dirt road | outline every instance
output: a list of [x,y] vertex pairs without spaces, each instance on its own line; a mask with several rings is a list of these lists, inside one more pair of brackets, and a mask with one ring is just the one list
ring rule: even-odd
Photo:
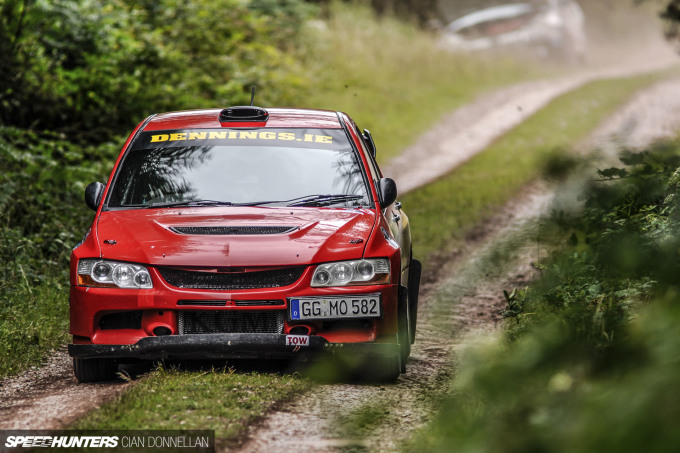
[[[507,254],[504,271],[487,276],[485,263],[489,255],[513,241],[522,239],[515,232],[528,230],[522,225],[540,212],[547,202],[539,188],[534,188],[506,208],[499,220],[491,223],[486,235],[467,245],[442,274],[457,276],[427,289],[423,300],[417,340],[407,373],[393,386],[324,385],[274,413],[252,430],[241,451],[273,451],[294,446],[299,451],[320,451],[337,449],[338,445],[354,445],[371,450],[394,450],[415,429],[431,418],[431,398],[437,395],[454,371],[450,356],[460,344],[461,334],[475,328],[492,329],[497,319],[496,309],[504,303],[498,296],[498,288],[517,286],[532,276],[529,261],[535,258],[536,250],[517,249],[522,253]],[[561,93],[585,83],[584,75],[570,79],[525,84],[490,94],[454,113],[439,126],[445,129],[447,140],[437,141],[443,135],[432,132],[407,151],[404,158],[387,166],[384,174],[395,175],[403,190],[419,186],[436,177],[431,168],[418,169],[415,163],[435,160],[440,173],[458,165],[483,148],[492,140],[523,120],[528,114]],[[71,363],[64,351],[59,351],[49,361],[48,365],[30,371],[24,375],[0,381],[0,429],[25,428],[51,429],[64,427],[80,416],[127,388],[128,383],[77,385],[72,373]],[[614,131],[629,131],[633,121],[638,129],[627,140],[647,134],[656,138],[659,132],[650,130],[662,119],[666,131],[677,130],[680,108],[678,84],[674,82],[642,93],[633,104],[599,132],[599,137],[606,137]],[[368,434],[348,436],[346,429],[336,423],[346,414],[370,407],[383,410],[381,421]],[[634,71],[629,67],[599,73],[600,78]],[[501,229],[511,215],[515,217],[509,229]],[[543,93],[541,99],[527,100],[539,91]],[[466,137],[463,142],[452,137]]]
[[678,64],[678,55],[665,45],[651,45],[620,61],[616,65],[602,68],[592,68],[552,80],[542,80],[510,86],[484,95],[446,116],[400,155],[383,167],[383,173],[394,179],[402,194],[424,185],[448,173],[490,145],[493,141],[531,116],[559,96],[596,80],[629,76],[658,71]]
[[72,363],[65,346],[50,357],[47,364],[41,367],[37,367],[18,377],[11,377],[0,380],[0,429],[58,429],[67,426],[81,415],[99,406],[127,388],[131,384],[124,382],[114,384],[108,383],[99,383],[78,385],[73,374]]
[[[505,305],[501,290],[525,286],[534,276],[535,270],[531,265],[545,252],[531,240],[540,217],[553,202],[550,191],[538,184],[528,189],[484,225],[484,234],[468,244],[441,274],[454,276],[427,288],[423,297],[422,316],[419,320],[417,338],[407,372],[393,386],[322,385],[286,407],[269,415],[263,423],[250,429],[249,438],[238,451],[242,453],[280,451],[293,447],[299,452],[334,452],[349,448],[375,452],[395,451],[432,417],[433,399],[446,390],[448,381],[455,370],[455,351],[465,346],[470,333],[477,330],[493,330],[499,319],[498,311]],[[643,147],[656,140],[675,136],[680,128],[680,79],[661,83],[639,93],[622,109],[602,124],[580,148],[584,150],[603,148],[611,158],[620,147]],[[355,419],[362,413],[379,414],[379,420],[362,432],[343,427],[343,420]]]

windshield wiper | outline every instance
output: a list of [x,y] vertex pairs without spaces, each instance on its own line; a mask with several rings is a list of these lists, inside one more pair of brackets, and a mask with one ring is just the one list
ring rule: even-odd
[[151,203],[145,206],[148,208],[169,207],[190,207],[213,206],[232,206],[235,204],[227,201],[207,200],[191,200],[193,201],[169,202],[165,202]]
[[363,195],[340,194],[334,195],[326,194],[328,195],[312,195],[289,200],[286,202],[286,206],[324,206],[361,199],[364,199]]
[[361,195],[340,194],[334,195],[327,194],[325,195],[308,195],[287,200],[275,200],[245,203],[238,203],[233,205],[238,206],[253,206],[275,204],[286,206],[325,206],[343,202],[356,200],[365,198]]
[[254,206],[272,204],[280,204],[286,206],[326,206],[339,203],[363,199],[364,195],[339,194],[335,195],[325,194],[327,195],[310,195],[287,200],[264,201],[256,202],[235,203],[226,201],[208,200],[200,200],[151,203],[143,206],[149,208],[184,207],[219,206]]

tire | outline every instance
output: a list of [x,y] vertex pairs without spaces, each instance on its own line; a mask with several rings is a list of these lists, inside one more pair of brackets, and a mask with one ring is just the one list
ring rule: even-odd
[[400,369],[401,373],[406,373],[406,363],[411,351],[411,331],[410,333],[411,324],[409,317],[410,312],[409,308],[408,293],[408,289],[402,286],[401,285],[399,292],[398,319],[398,335],[397,333],[400,356]]
[[112,359],[84,359],[74,358],[73,361],[74,369],[74,373],[79,383],[106,381],[115,379],[118,368],[116,361]]
[[413,259],[411,259],[409,274],[408,299],[409,317],[410,326],[411,344],[415,343],[416,329],[417,325],[418,307],[419,290],[422,268],[420,261]]
[[371,356],[368,361],[364,363],[363,369],[361,375],[364,381],[374,383],[391,383],[397,380],[397,379],[401,373],[402,366],[401,359],[401,351],[396,348],[393,354],[381,356]]

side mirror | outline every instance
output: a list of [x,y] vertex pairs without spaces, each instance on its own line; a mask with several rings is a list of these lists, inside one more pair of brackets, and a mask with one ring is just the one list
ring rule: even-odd
[[374,141],[370,132],[368,129],[364,129],[362,136],[366,142],[368,146],[370,152],[373,157],[375,158],[377,151]]
[[99,182],[92,182],[86,187],[85,192],[85,202],[88,207],[93,210],[97,211],[105,186]]
[[397,189],[396,184],[393,179],[387,178],[382,178],[379,182],[379,188],[381,201],[380,202],[380,207],[383,209],[391,205],[396,201],[397,195]]

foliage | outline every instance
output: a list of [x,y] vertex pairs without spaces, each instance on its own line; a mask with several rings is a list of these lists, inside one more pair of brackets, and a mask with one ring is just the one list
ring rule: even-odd
[[[71,249],[81,238],[92,215],[83,204],[83,194],[86,181],[106,179],[109,164],[119,149],[113,144],[103,144],[97,147],[75,145],[61,136],[50,133],[37,134],[30,131],[11,128],[0,128],[0,166],[3,170],[0,177],[0,255],[2,262],[0,269],[0,282],[16,280],[18,271],[33,285],[51,276],[63,276]],[[6,288],[6,293],[12,289]]]
[[677,352],[680,336],[676,327],[680,319],[678,278],[680,271],[678,231],[680,227],[680,140],[639,153],[627,153],[621,157],[625,167],[600,170],[602,180],[593,182],[586,192],[582,211],[573,217],[557,212],[553,219],[566,241],[543,266],[541,279],[524,291],[507,294],[505,342],[496,341],[469,351],[461,364],[453,395],[449,397],[433,426],[410,447],[410,451],[448,451],[452,446],[463,451],[497,452],[534,451],[675,451],[679,439],[674,428],[680,420],[677,386],[680,382],[680,363]]
[[149,112],[245,103],[252,84],[261,87],[263,100],[286,104],[297,81],[294,70],[295,62],[285,50],[291,46],[302,22],[314,11],[301,0],[254,0],[250,2],[235,0],[186,2],[178,0],[147,1],[55,0],[48,2],[9,0],[3,4],[0,14],[0,72],[0,121],[7,125],[65,131],[71,136],[96,142],[109,137],[112,132],[125,132]]
[[54,133],[38,133],[0,126],[0,246],[0,376],[18,372],[40,361],[45,353],[68,340],[68,262],[71,250],[84,234],[93,214],[83,204],[83,194],[86,181],[106,180],[111,161],[118,152],[118,146],[110,143],[95,146],[79,146]]
[[667,36],[670,38],[678,38],[680,31],[678,26],[680,23],[680,1],[676,0],[672,0],[667,4],[666,8],[662,14],[661,17],[667,20],[669,24],[669,28],[667,30]]
[[7,282],[0,282],[0,378],[20,372],[41,362],[45,351],[53,350],[68,341],[68,298],[65,290],[66,286],[53,281],[34,286],[20,267],[16,277],[17,281]]
[[524,311],[533,313],[524,320],[522,314],[517,314],[517,326],[511,326],[509,331],[511,338],[517,335],[516,328],[526,329],[542,318],[537,313],[556,314],[572,328],[576,337],[590,345],[603,348],[617,341],[627,327],[627,322],[637,314],[640,303],[648,301],[655,292],[664,294],[670,286],[675,285],[680,271],[680,238],[680,212],[676,195],[680,180],[680,157],[676,144],[660,144],[645,152],[624,152],[620,158],[625,167],[598,170],[601,180],[593,182],[588,189],[582,213],[571,219],[562,212],[555,213],[553,221],[568,239],[567,250],[559,250],[543,268],[544,276],[526,295]]

